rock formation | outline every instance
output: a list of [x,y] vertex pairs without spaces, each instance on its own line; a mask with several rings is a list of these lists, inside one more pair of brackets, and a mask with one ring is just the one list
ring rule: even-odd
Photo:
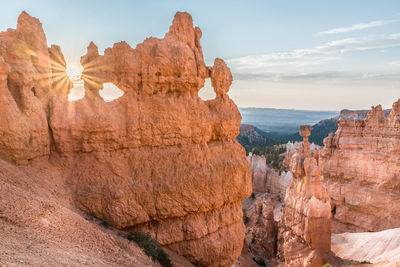
[[279,171],[272,168],[267,165],[265,156],[261,155],[253,155],[251,152],[247,157],[251,167],[252,171],[252,191],[255,193],[263,193],[268,192],[274,195],[278,195],[282,201],[285,198],[286,190],[292,181],[292,175],[290,171],[282,171],[280,174]]
[[[0,157],[11,162],[29,164],[35,169],[37,162],[59,169],[70,194],[69,198],[76,208],[107,222],[118,229],[148,231],[162,244],[200,266],[227,266],[232,264],[239,255],[242,248],[245,228],[242,219],[241,199],[251,194],[250,168],[245,156],[245,151],[235,139],[239,132],[241,116],[236,106],[226,93],[232,82],[232,75],[223,60],[217,58],[211,67],[205,65],[200,42],[201,30],[193,25],[191,16],[187,13],[177,12],[167,35],[162,39],[150,37],[134,49],[124,42],[117,43],[100,55],[94,43],[90,44],[86,55],[80,59],[84,69],[82,75],[87,95],[79,101],[69,102],[66,96],[72,85],[65,73],[66,63],[58,46],[47,49],[46,37],[39,21],[25,13],[21,14],[17,28],[0,34],[0,153]],[[111,82],[124,91],[124,96],[108,104],[98,95],[103,83]],[[198,93],[206,78],[210,78],[217,96],[215,100],[204,101],[199,98]]]
[[[0,157],[16,163],[27,164],[29,160],[39,157],[48,156],[50,152],[50,141],[48,125],[45,111],[41,103],[41,101],[48,92],[50,88],[48,78],[52,71],[45,67],[49,61],[46,42],[40,22],[23,12],[19,18],[17,30],[9,29],[5,32],[0,32],[0,146]],[[46,45],[46,51],[43,50],[43,45]]]
[[393,108],[387,116],[380,105],[372,108],[366,119],[354,120],[341,119],[338,123],[339,127],[335,134],[331,134],[324,140],[325,146],[321,152],[320,163],[325,185],[329,191],[332,203],[333,221],[333,232],[364,231],[378,231],[393,228],[400,227],[400,134],[400,100],[393,104]]
[[331,243],[331,219],[330,200],[328,192],[322,185],[320,178],[320,172],[317,159],[312,156],[308,140],[311,130],[311,126],[300,126],[300,135],[304,137],[302,145],[298,147],[297,152],[292,156],[290,164],[290,169],[293,175],[293,180],[286,192],[284,218],[285,231],[283,235],[284,239],[284,250],[285,264],[288,266],[311,266],[319,267],[328,261]]
[[246,235],[245,246],[247,246],[254,258],[261,258],[269,260],[275,258],[276,254],[277,232],[277,223],[274,219],[274,200],[267,194],[263,194],[262,196],[258,196],[250,206],[245,209],[247,218],[246,229]]
[[[340,111],[340,115],[334,119],[336,119],[336,121],[341,120],[362,120],[367,118],[370,110],[352,110],[344,109]],[[388,116],[391,111],[391,109],[387,109],[382,111],[385,118]]]
[[266,159],[264,155],[254,155],[250,152],[248,156],[247,157],[248,161],[249,161],[252,172],[252,192],[255,193],[264,193],[268,191],[267,185],[268,174],[269,168],[266,163]]

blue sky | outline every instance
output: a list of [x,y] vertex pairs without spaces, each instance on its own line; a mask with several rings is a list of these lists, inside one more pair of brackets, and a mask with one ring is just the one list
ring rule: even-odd
[[0,31],[16,27],[17,16],[24,10],[42,21],[49,44],[60,44],[69,65],[79,67],[79,57],[86,53],[86,46],[93,40],[99,47],[101,52],[115,42],[126,40],[133,48],[149,36],[161,37],[167,32],[175,11],[188,11],[193,17],[194,23],[203,30],[202,46],[207,64],[212,64],[215,57],[223,58],[231,68],[235,80],[229,94],[240,107],[265,107],[328,110],[368,108],[372,105],[381,104],[388,109],[400,96],[400,1],[354,1],[345,0],[333,1],[170,1],[149,1],[31,0],[1,0],[0,19]]

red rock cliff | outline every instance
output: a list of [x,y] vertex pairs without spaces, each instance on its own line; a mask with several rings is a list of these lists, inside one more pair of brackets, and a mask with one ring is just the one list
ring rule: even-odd
[[333,226],[334,232],[363,231],[378,231],[393,228],[400,227],[400,114],[400,100],[395,102],[389,115],[385,118],[384,113],[381,106],[373,107],[366,119],[356,120],[342,120],[338,122],[339,127],[336,133],[332,134],[324,140],[325,147],[321,152],[320,162],[325,184],[330,193],[334,215]]
[[[191,15],[177,12],[168,33],[161,39],[150,37],[133,49],[126,42],[117,43],[100,55],[93,42],[89,45],[87,54],[81,58],[86,92],[85,98],[75,102],[68,102],[66,95],[72,86],[65,73],[65,61],[59,47],[53,45],[48,51],[45,37],[39,21],[24,13],[20,16],[17,29],[0,34],[0,113],[0,157],[18,163],[29,163],[34,159],[49,160],[51,166],[61,169],[66,183],[72,193],[71,197],[76,207],[101,219],[120,229],[134,229],[151,232],[161,244],[188,258],[192,262],[201,266],[230,266],[239,255],[242,247],[245,229],[242,220],[241,199],[251,194],[250,169],[246,159],[244,150],[235,139],[239,132],[241,117],[235,103],[226,95],[232,82],[232,74],[222,59],[216,59],[212,67],[205,66],[200,42],[201,30],[193,25]],[[106,104],[98,94],[105,82],[112,82],[125,92],[122,97]],[[204,101],[199,98],[198,91],[203,87],[205,78],[210,78],[217,96],[215,100]]]

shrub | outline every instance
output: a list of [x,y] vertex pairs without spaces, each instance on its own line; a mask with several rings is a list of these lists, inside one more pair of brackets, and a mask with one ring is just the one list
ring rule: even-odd
[[320,267],[332,267],[332,265],[328,263],[325,264]]
[[255,199],[255,194],[253,193],[252,192],[250,198],[253,199]]
[[101,223],[101,225],[105,228],[109,228],[110,226],[109,222],[107,220],[103,220]]
[[243,212],[243,220],[244,224],[247,224],[249,222],[249,218],[248,218],[246,213],[244,209]]
[[257,146],[253,148],[252,153],[256,155],[264,155],[266,159],[266,164],[271,167],[277,170],[283,170],[285,169],[282,163],[285,158],[286,147],[278,144],[279,145],[261,147]]
[[264,258],[253,258],[254,263],[255,262],[260,266],[266,267],[266,264]]
[[164,251],[162,246],[156,240],[151,237],[149,233],[138,232],[136,231],[132,231],[126,235],[126,238],[131,241],[135,242],[139,247],[143,248],[145,254],[152,258],[153,261],[157,261],[164,267],[171,267],[173,266],[169,258],[168,254]]

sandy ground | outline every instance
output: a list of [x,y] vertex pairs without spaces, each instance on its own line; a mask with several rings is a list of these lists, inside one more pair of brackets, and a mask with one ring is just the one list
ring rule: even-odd
[[[104,228],[99,221],[74,209],[69,198],[67,182],[58,169],[45,161],[33,163],[35,168],[27,166],[23,167],[17,167],[0,159],[0,266],[160,266],[147,257],[142,250],[133,243],[118,235],[118,230]],[[170,252],[170,255],[176,266],[191,266],[185,259]]]

